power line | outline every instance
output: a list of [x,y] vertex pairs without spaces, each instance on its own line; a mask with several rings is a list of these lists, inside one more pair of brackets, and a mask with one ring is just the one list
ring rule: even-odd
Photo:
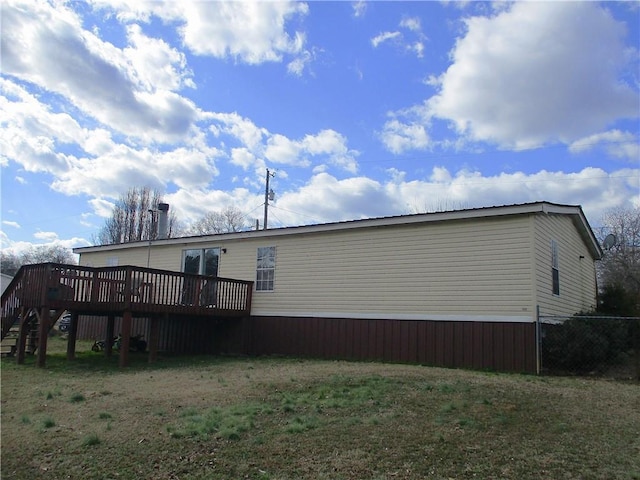
[[283,211],[304,217],[305,217],[314,222],[320,222],[317,219],[306,214],[299,212],[297,212],[280,207],[276,205],[270,204],[271,207],[279,210],[283,210]]

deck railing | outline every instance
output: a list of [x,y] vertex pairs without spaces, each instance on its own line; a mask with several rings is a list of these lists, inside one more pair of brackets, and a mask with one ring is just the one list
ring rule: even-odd
[[169,313],[201,315],[245,315],[250,313],[252,286],[253,282],[226,278],[195,275],[134,266],[101,267],[97,268],[62,264],[46,263],[23,266],[2,295],[2,328],[4,334],[5,326],[21,307],[36,308],[67,309],[83,313],[119,312],[130,311],[135,314],[152,314]]

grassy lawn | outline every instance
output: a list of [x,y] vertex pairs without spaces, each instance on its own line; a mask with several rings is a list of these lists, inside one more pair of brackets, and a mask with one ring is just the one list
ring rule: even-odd
[[52,337],[49,356],[46,369],[35,368],[33,357],[20,367],[11,359],[2,359],[1,398],[2,479],[425,479],[640,479],[640,385],[601,380],[497,374],[404,365],[265,358],[161,357],[155,365],[147,365],[145,356],[133,355],[132,367],[119,371],[117,361],[89,351],[90,344],[81,344],[78,359],[68,363],[64,358],[64,341]]

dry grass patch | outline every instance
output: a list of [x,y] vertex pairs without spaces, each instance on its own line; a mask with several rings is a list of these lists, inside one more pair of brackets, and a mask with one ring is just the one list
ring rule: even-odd
[[640,478],[640,386],[596,380],[493,374],[402,365],[282,359],[241,359],[208,357],[164,358],[151,367],[144,356],[134,358],[133,367],[119,371],[116,360],[83,351],[76,361],[68,363],[61,355],[49,357],[47,369],[15,365],[11,359],[2,360],[2,478],[91,479],[305,479],[524,478],[627,479]]

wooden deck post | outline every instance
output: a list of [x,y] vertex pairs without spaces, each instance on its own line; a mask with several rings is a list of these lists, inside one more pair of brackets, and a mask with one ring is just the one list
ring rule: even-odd
[[[24,363],[27,354],[36,354],[36,366],[45,367],[48,337],[54,319],[52,312],[60,313],[65,310],[91,316],[107,316],[107,325],[100,328],[107,330],[105,355],[112,355],[114,333],[122,335],[119,365],[128,366],[130,359],[131,332],[134,318],[144,317],[149,319],[149,362],[156,361],[161,344],[179,351],[206,348],[207,335],[195,333],[195,338],[189,338],[191,330],[186,324],[191,317],[218,317],[236,322],[233,329],[234,340],[242,351],[250,351],[256,347],[252,338],[251,299],[253,282],[222,278],[215,278],[132,266],[96,268],[46,263],[25,266],[11,284],[11,291],[3,296],[2,312],[5,322],[19,313],[20,331],[16,350],[18,363]],[[67,359],[77,358],[77,341],[79,333],[79,316],[73,314],[66,346]],[[122,325],[119,331],[115,328],[115,316],[122,317]],[[164,326],[171,315],[171,325]]]
[[39,320],[38,337],[37,366],[41,368],[45,367],[46,359],[46,353],[50,319],[49,307],[45,305],[45,306],[41,308],[40,316]]
[[113,351],[114,333],[115,315],[111,314],[108,315],[106,331],[105,346],[105,357],[111,357]]
[[68,334],[67,343],[67,360],[75,360],[75,355],[77,334],[78,315],[77,312],[72,312],[71,317]]
[[28,309],[25,307],[21,307],[20,311],[19,330],[17,345],[16,362],[19,364],[24,364],[25,360],[26,343],[27,337],[29,333],[27,328],[28,326]]
[[159,340],[159,316],[152,316],[150,319],[150,326],[149,351],[149,355],[148,359],[149,363],[153,363],[157,360],[157,356]]
[[123,315],[122,319],[121,332],[120,350],[119,361],[119,366],[122,368],[128,366],[129,360],[129,351],[130,339],[132,323],[132,314],[131,310],[126,310]]

